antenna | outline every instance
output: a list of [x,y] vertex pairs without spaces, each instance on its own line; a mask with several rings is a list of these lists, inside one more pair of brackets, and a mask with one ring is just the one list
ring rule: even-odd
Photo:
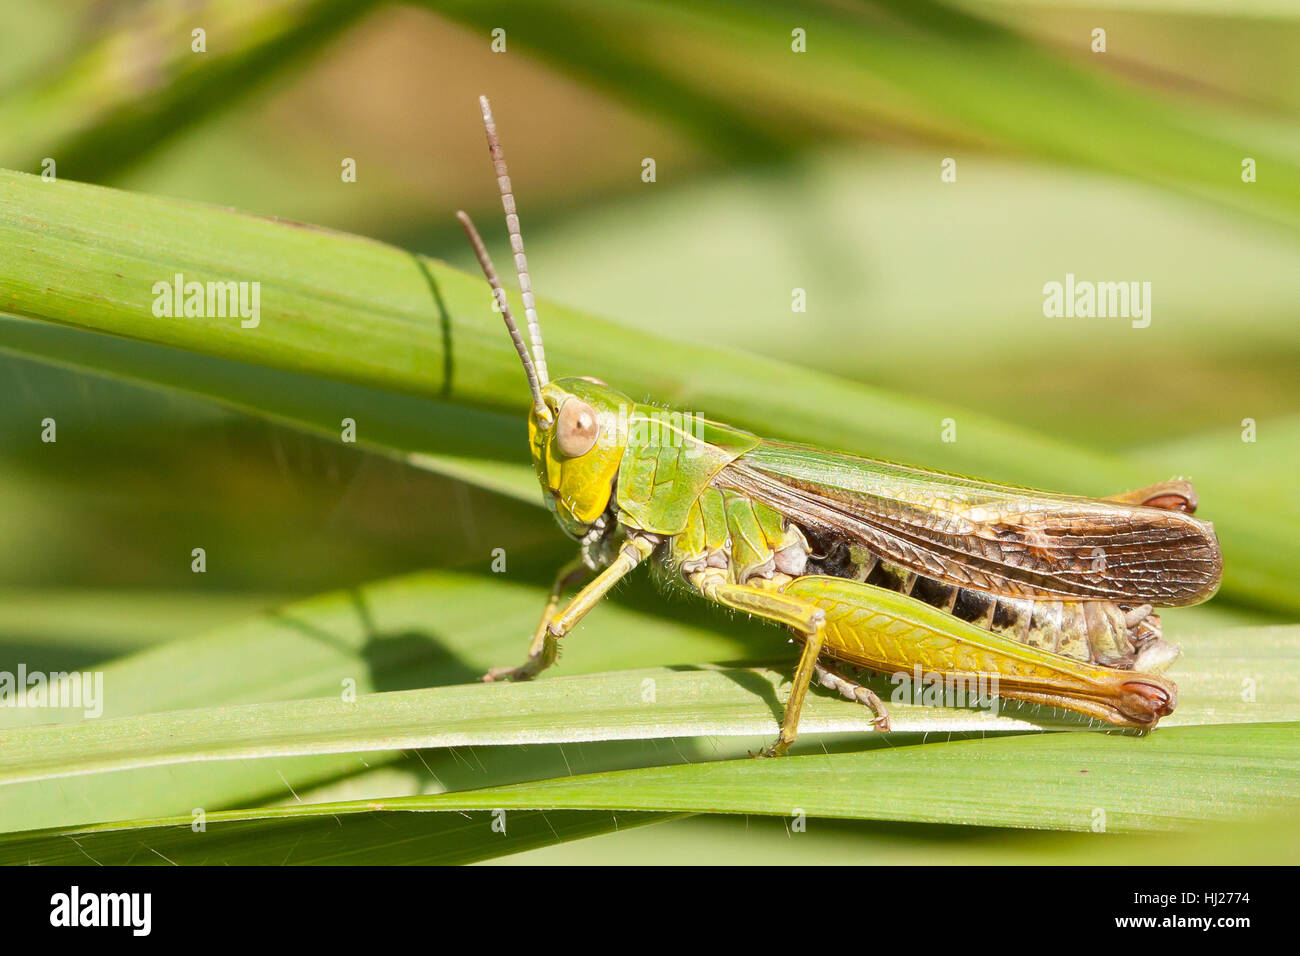
[[541,385],[548,384],[548,374],[539,322],[531,285],[516,206],[502,148],[497,133],[489,102],[486,96],[480,96],[479,100],[488,144],[499,186],[509,234],[532,347],[536,374]]
[[538,374],[512,314],[506,295],[486,247],[471,219],[465,211],[458,211],[457,215],[475,252],[481,267],[491,287],[509,333],[524,366],[537,415],[544,427],[549,427],[551,415],[542,397]]

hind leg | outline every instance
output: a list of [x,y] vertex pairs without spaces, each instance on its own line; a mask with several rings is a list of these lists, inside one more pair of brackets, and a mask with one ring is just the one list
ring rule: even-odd
[[1191,483],[1185,479],[1171,479],[1171,480],[1110,496],[1105,500],[1194,514],[1199,500]]

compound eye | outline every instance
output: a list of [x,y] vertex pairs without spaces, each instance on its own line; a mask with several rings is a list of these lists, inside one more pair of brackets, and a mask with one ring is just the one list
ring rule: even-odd
[[575,397],[570,397],[563,404],[558,415],[556,437],[558,448],[562,455],[569,458],[581,457],[591,450],[597,439],[599,430],[596,413],[591,406]]

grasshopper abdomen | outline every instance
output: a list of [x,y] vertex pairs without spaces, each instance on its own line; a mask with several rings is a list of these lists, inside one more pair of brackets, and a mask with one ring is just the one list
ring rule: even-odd
[[[1148,605],[1140,616],[1132,614],[1135,609],[1112,602],[1084,602],[1002,596],[969,587],[960,587],[911,572],[845,539],[805,528],[814,552],[807,572],[854,580],[909,596],[985,630],[1077,660],[1122,669],[1164,670],[1177,656],[1177,649],[1162,640],[1159,618]],[[1152,665],[1144,667],[1137,662],[1144,657]]]

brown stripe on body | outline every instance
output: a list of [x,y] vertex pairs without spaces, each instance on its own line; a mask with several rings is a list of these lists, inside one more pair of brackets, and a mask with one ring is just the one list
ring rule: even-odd
[[959,592],[960,588],[919,575],[913,585],[910,596],[948,613],[952,613],[953,607]]
[[1034,606],[1034,600],[998,597],[989,629],[1021,643],[1026,643]]
[[865,583],[906,595],[910,594],[913,586],[918,577],[916,573],[900,566],[880,559],[865,579]]
[[912,596],[948,611],[963,620],[1023,643],[1079,660],[1120,668],[1131,667],[1136,654],[1135,642],[1130,638],[1123,611],[1116,605],[1108,602],[1069,602],[1019,599],[996,596],[972,589],[958,589],[951,607],[945,607],[927,599],[929,588],[918,583],[913,589]]
[[958,618],[985,629],[989,629],[997,603],[996,598],[984,592],[966,588],[958,588],[951,613]]

